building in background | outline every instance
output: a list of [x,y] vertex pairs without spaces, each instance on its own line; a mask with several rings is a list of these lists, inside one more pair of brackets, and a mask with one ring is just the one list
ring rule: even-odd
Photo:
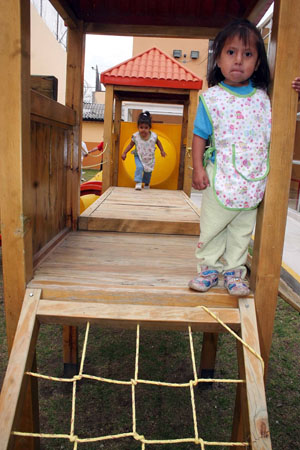
[[67,29],[62,18],[58,14],[52,5],[49,0],[31,0],[31,75],[53,76],[57,78],[57,101],[65,105],[66,75],[66,67],[67,55],[66,51]]

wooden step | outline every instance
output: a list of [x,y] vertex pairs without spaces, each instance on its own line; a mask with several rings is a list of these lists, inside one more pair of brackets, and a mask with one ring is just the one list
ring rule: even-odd
[[182,191],[151,189],[147,190],[137,191],[132,188],[118,187],[110,187],[101,197],[82,213],[79,219],[79,230],[113,231],[126,232],[145,233],[199,235],[200,228],[199,225],[199,209],[194,205],[186,194]]

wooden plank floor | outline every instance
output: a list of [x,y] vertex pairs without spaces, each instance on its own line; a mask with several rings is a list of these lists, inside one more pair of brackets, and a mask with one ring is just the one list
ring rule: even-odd
[[36,267],[33,278],[27,287],[43,289],[42,298],[73,300],[82,302],[87,301],[122,304],[194,307],[200,305],[219,307],[237,307],[237,299],[231,296],[221,287],[212,289],[207,294],[202,294],[189,290],[187,286],[188,282],[196,273],[196,260],[194,254],[198,238],[193,236],[131,233],[101,232],[91,232],[79,231],[69,233]]
[[86,230],[111,231],[146,233],[176,234],[193,235],[199,236],[199,209],[194,205],[186,194],[182,191],[176,191],[152,189],[137,191],[132,188],[118,187],[110,187],[101,197],[82,213],[79,219],[79,230]]

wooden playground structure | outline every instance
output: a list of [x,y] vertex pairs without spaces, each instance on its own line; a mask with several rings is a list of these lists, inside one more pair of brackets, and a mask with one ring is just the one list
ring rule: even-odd
[[[35,369],[35,347],[40,323],[56,323],[64,325],[67,344],[64,349],[64,363],[77,365],[76,344],[76,325],[87,322],[126,327],[139,325],[156,329],[194,330],[204,332],[200,371],[213,370],[217,344],[217,335],[227,326],[241,337],[238,346],[239,373],[244,383],[237,386],[232,441],[247,441],[250,449],[271,449],[264,386],[268,364],[276,306],[289,193],[296,122],[297,94],[291,89],[291,82],[300,72],[300,3],[292,0],[275,0],[273,26],[270,47],[270,64],[273,82],[271,92],[273,119],[270,154],[270,173],[263,203],[259,207],[250,280],[253,293],[247,300],[230,297],[221,287],[200,295],[187,289],[187,283],[196,270],[193,258],[198,226],[198,213],[189,200],[191,185],[191,161],[192,119],[188,118],[183,187],[183,191],[166,192],[142,191],[140,199],[145,208],[143,212],[133,204],[137,201],[125,188],[117,188],[114,169],[113,143],[119,124],[113,122],[112,101],[105,111],[105,143],[107,147],[103,178],[103,197],[79,218],[80,152],[85,33],[92,33],[143,36],[213,38],[232,16],[246,17],[253,21],[262,16],[271,2],[267,0],[240,0],[238,10],[235,2],[223,0],[211,1],[160,2],[152,1],[152,9],[142,0],[140,14],[127,3],[126,18],[120,2],[113,0],[100,6],[95,2],[76,2],[72,0],[50,0],[68,25],[66,107],[30,90],[30,0],[0,1],[2,33],[0,37],[1,73],[1,100],[4,106],[0,109],[2,155],[0,168],[1,224],[4,292],[7,334],[10,359],[0,399],[0,448],[30,449],[39,448],[39,439],[32,436],[15,436],[12,431],[38,432],[37,380],[24,374]],[[88,260],[90,264],[82,271],[82,262]],[[114,95],[112,87],[108,93],[112,100]],[[149,264],[149,254],[156,264]]]

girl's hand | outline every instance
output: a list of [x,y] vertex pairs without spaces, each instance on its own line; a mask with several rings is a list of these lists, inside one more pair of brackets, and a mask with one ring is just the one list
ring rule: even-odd
[[161,156],[164,157],[168,156],[167,155],[163,149],[161,152]]
[[123,152],[121,156],[122,160],[125,160],[126,158],[127,153]]
[[193,188],[199,190],[203,190],[210,185],[206,170],[203,168],[201,168],[197,170],[193,170],[192,185]]
[[294,88],[296,92],[300,93],[300,77],[297,77],[293,80],[292,85],[293,89]]

